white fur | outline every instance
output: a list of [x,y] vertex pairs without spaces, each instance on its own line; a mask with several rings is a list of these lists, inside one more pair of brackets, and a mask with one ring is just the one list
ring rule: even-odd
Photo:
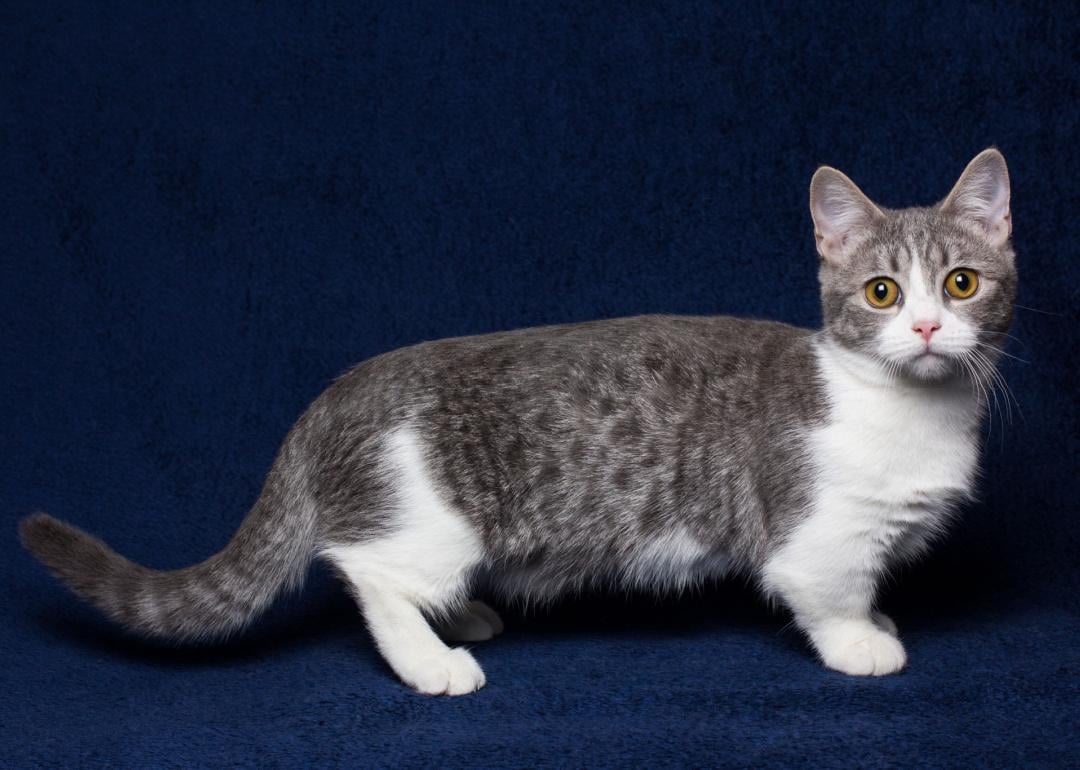
[[[364,611],[366,621],[382,655],[404,682],[426,694],[464,694],[480,688],[485,684],[484,674],[472,656],[463,649],[450,650],[437,636],[420,610],[442,611],[462,604],[471,574],[482,560],[483,552],[478,537],[461,515],[440,498],[428,475],[420,441],[411,429],[403,428],[388,436],[387,471],[395,476],[396,504],[394,531],[367,542],[326,547],[323,554],[339,568],[353,586]],[[480,633],[476,623],[465,622],[457,630],[475,638]],[[484,622],[494,634],[496,622],[487,617]]]
[[[878,340],[878,352],[885,360],[908,365],[918,375],[930,377],[944,373],[950,366],[948,356],[967,350],[974,346],[977,338],[975,328],[946,306],[943,286],[932,277],[924,275],[918,254],[912,246],[912,267],[907,277],[896,277],[901,286],[903,301],[894,307],[879,312],[890,313],[894,316],[884,328]],[[920,321],[929,321],[941,325],[928,342],[913,328]]]
[[831,405],[826,424],[811,436],[811,451],[818,470],[811,513],[801,521],[764,567],[764,587],[783,598],[794,611],[797,623],[807,632],[826,665],[850,674],[889,674],[903,667],[906,658],[889,619],[874,618],[873,609],[876,587],[893,554],[912,555],[943,525],[947,510],[943,502],[969,494],[978,461],[974,426],[978,419],[975,400],[967,389],[933,385],[915,386],[900,384],[866,358],[824,342],[818,344],[817,356]]
[[707,578],[722,576],[729,571],[731,564],[730,555],[722,551],[711,550],[691,535],[685,528],[674,526],[622,555],[596,574],[561,574],[554,577],[540,569],[520,568],[489,575],[501,593],[526,603],[541,603],[590,585],[619,588],[631,588],[659,592],[679,591],[700,583]]
[[710,552],[706,547],[681,528],[667,532],[646,544],[635,552],[622,570],[622,579],[626,584],[662,590],[681,589],[706,577],[722,575],[729,567],[729,560],[725,555]]

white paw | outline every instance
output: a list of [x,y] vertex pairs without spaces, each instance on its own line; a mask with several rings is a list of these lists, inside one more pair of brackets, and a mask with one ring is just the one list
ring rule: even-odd
[[439,627],[439,632],[446,640],[462,642],[474,642],[487,640],[502,632],[504,627],[501,619],[495,611],[482,602],[476,601],[470,601],[454,618]]
[[883,613],[877,612],[873,612],[871,616],[874,623],[882,630],[897,638],[898,636],[898,628],[895,622],[888,616]]
[[409,666],[407,670],[398,672],[404,682],[420,693],[431,695],[462,695],[476,691],[485,685],[486,679],[482,669],[470,653],[464,649],[453,649],[442,655],[421,660]]
[[879,676],[899,672],[906,664],[906,654],[902,645],[896,637],[868,621],[838,621],[813,634],[814,643],[825,665],[830,668],[850,675],[863,676]]

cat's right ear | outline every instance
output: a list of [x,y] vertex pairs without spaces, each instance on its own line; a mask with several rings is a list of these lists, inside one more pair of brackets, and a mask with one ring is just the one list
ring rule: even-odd
[[880,209],[845,175],[834,168],[823,166],[816,171],[810,184],[810,206],[818,252],[825,261],[835,265],[841,265],[849,259],[853,250],[870,231],[876,222],[884,216]]
[[940,207],[942,211],[948,212],[976,225],[986,240],[995,247],[1000,247],[1008,241],[1012,229],[1010,209],[1010,185],[1008,172],[1004,157],[996,148],[990,148],[983,151],[971,161],[950,193]]

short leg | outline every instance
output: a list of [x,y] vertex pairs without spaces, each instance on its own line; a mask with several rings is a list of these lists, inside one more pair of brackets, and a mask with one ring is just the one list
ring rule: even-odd
[[439,633],[443,638],[451,641],[468,642],[485,641],[502,632],[504,627],[501,619],[495,611],[482,602],[474,600],[467,603],[461,610],[439,626]]
[[858,519],[845,519],[838,510],[837,515],[816,514],[802,523],[766,564],[763,577],[766,589],[781,598],[793,611],[797,625],[807,634],[824,664],[828,667],[851,675],[885,675],[900,671],[906,664],[906,653],[896,634],[896,626],[888,617],[872,610],[878,580],[887,550],[886,545]]
[[497,612],[488,605],[477,600],[470,602],[470,609],[483,618],[492,629],[494,635],[500,635],[504,630],[504,624]]
[[325,548],[321,554],[335,565],[352,586],[378,649],[394,671],[406,684],[423,693],[457,695],[474,691],[485,685],[485,675],[468,650],[449,648],[434,632],[423,612],[435,615],[455,606],[467,595],[471,575],[485,555],[478,533],[465,515],[445,502],[428,474],[424,440],[411,428],[401,428],[385,437],[382,461],[387,477],[394,480],[393,525],[378,537],[361,538],[349,544],[335,544]]
[[458,695],[470,693],[483,687],[486,681],[484,673],[472,655],[463,648],[451,649],[439,639],[417,606],[404,597],[385,586],[357,583],[355,588],[369,628],[380,652],[397,675],[408,685],[421,693],[433,695]]

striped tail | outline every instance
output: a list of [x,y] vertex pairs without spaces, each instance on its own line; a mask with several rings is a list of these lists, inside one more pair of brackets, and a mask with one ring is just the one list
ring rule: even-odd
[[200,564],[172,571],[155,571],[132,562],[86,532],[40,512],[21,520],[19,528],[22,544],[73,592],[128,629],[147,636],[178,641],[219,639],[248,625],[286,588],[301,585],[314,552],[316,523],[301,467],[289,461],[286,449],[282,449],[256,503],[226,547]]

